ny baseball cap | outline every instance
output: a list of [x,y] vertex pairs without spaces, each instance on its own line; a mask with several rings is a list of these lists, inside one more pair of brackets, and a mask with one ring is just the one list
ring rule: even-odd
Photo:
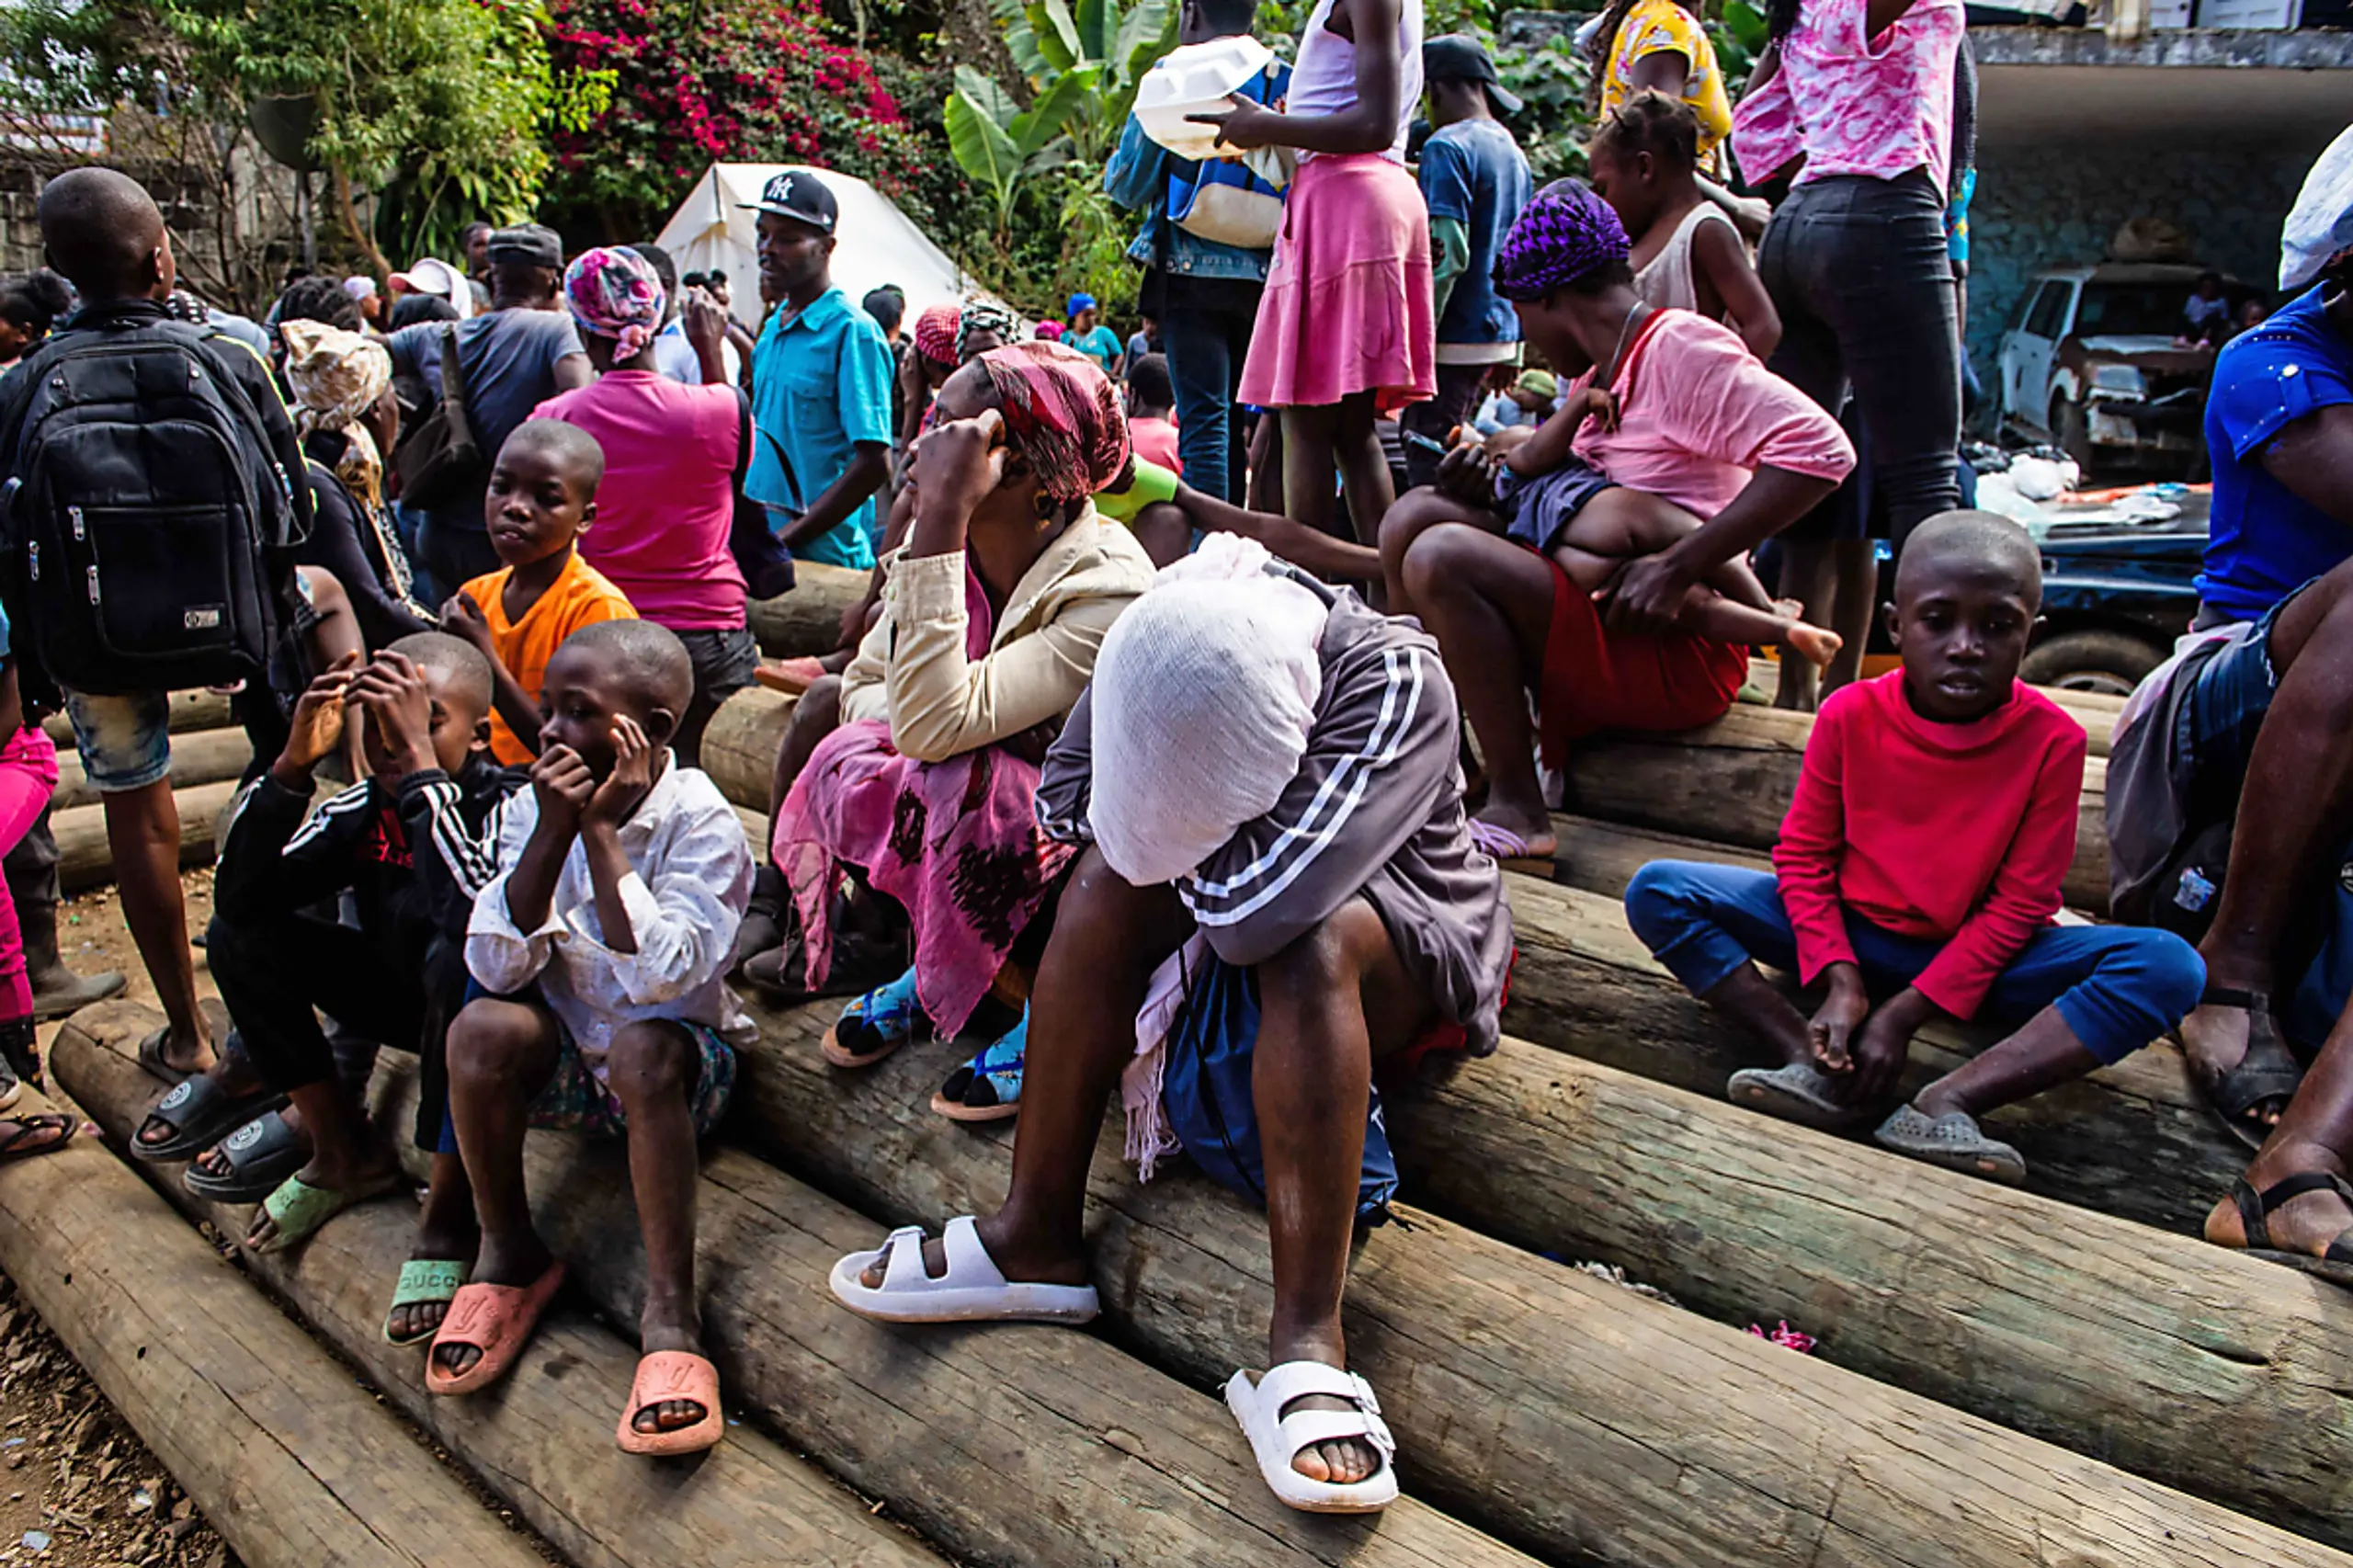
[[1517,114],[1523,106],[1523,99],[1502,86],[1495,66],[1482,41],[1468,34],[1448,34],[1426,40],[1423,45],[1424,75],[1429,81],[1449,80],[1476,82],[1483,85],[1493,107],[1505,115]]
[[756,202],[737,204],[743,209],[769,213],[805,223],[827,234],[834,233],[838,219],[838,204],[830,188],[814,176],[804,171],[786,171],[767,179]]

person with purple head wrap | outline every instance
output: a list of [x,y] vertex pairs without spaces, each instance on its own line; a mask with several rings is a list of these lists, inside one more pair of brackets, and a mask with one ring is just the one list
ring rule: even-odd
[[631,248],[592,249],[573,260],[561,292],[599,375],[596,382],[541,403],[533,415],[578,426],[593,436],[606,457],[595,527],[581,536],[579,554],[626,596],[640,616],[676,631],[688,651],[695,677],[694,696],[671,743],[683,764],[695,766],[703,731],[722,701],[753,683],[758,653],[746,622],[747,582],[730,548],[738,474],[743,472],[751,428],[746,393],[724,381],[686,383],[661,374],[657,340],[665,312],[665,290],[654,265]]
[[1394,612],[1416,612],[1437,636],[1489,768],[1490,797],[1472,829],[1483,846],[1510,861],[1548,862],[1557,845],[1537,778],[1527,698],[1536,692],[1544,756],[1557,767],[1566,744],[1605,727],[1665,732],[1719,718],[1742,686],[1750,642],[1821,644],[1776,612],[1745,564],[1747,551],[1814,507],[1853,466],[1853,450],[1833,419],[1758,362],[1729,328],[1689,311],[1654,309],[1635,294],[1625,231],[1612,208],[1579,181],[1559,181],[1537,194],[1500,248],[1492,276],[1498,293],[1515,301],[1527,341],[1570,383],[1562,410],[1506,455],[1492,480],[1476,449],[1451,457],[1440,486],[1412,491],[1383,520],[1381,545]]

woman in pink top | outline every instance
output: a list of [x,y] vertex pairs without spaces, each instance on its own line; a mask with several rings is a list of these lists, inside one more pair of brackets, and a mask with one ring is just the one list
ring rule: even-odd
[[1368,544],[1395,495],[1374,425],[1378,415],[1431,398],[1436,391],[1436,325],[1427,213],[1418,186],[1403,163],[1408,127],[1422,99],[1423,0],[1317,0],[1306,22],[1285,107],[1279,112],[1235,96],[1232,110],[1192,118],[1221,126],[1221,142],[1244,151],[1273,146],[1301,152],[1237,393],[1238,401],[1281,412],[1284,513],[1319,531],[1331,533],[1337,473],[1359,537]]
[[[1743,176],[1754,186],[1779,177],[1795,180],[1762,239],[1757,267],[1784,327],[1771,367],[1835,414],[1851,389],[1861,446],[1898,547],[1920,520],[1960,505],[1957,463],[1961,417],[1957,302],[1943,222],[1951,155],[1956,66],[1966,31],[1961,0],[1771,0],[1768,19],[1772,42],[1735,114],[1733,144]],[[1789,534],[1783,587],[1852,637],[1867,630],[1877,590],[1873,547],[1861,538],[1855,507],[1824,506]]]
[[[1654,310],[1634,293],[1624,228],[1604,200],[1573,180],[1540,191],[1507,236],[1494,269],[1496,290],[1516,304],[1525,338],[1562,372],[1581,373],[1571,401],[1594,414],[1574,433],[1574,454],[1542,475],[1503,483],[1483,506],[1419,490],[1384,527],[1384,547],[1402,525],[1418,528],[1399,565],[1402,586],[1438,644],[1487,767],[1490,796],[1473,822],[1473,836],[1503,858],[1549,861],[1558,846],[1538,782],[1527,699],[1536,693],[1544,754],[1557,767],[1566,743],[1602,729],[1675,731],[1711,722],[1727,710],[1745,676],[1748,649],[1721,624],[1711,633],[1685,630],[1686,620],[1747,553],[1826,498],[1854,464],[1853,449],[1832,418],[1758,363],[1729,329],[1688,312]],[[1587,526],[1607,518],[1624,548],[1594,550]],[[1498,506],[1534,538],[1502,539]],[[1608,559],[1566,562],[1540,551],[1563,547]],[[1443,504],[1461,520],[1438,520]]]
[[[700,736],[719,704],[754,681],[758,650],[746,623],[746,582],[729,548],[735,498],[753,427],[745,393],[726,384],[685,385],[658,373],[654,340],[665,323],[665,297],[652,265],[627,248],[599,248],[575,257],[564,278],[563,295],[600,379],[540,404],[533,415],[576,425],[596,437],[607,459],[595,524],[579,537],[579,554],[625,593],[641,616],[676,631],[688,650],[695,672],[695,696],[672,744],[682,763],[697,767]],[[688,305],[689,336],[723,331],[716,303],[698,299]]]

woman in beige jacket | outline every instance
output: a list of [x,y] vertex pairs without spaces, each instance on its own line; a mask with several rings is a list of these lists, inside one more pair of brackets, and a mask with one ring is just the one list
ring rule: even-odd
[[[802,937],[802,988],[816,994],[832,976],[836,898],[846,879],[898,904],[912,926],[914,965],[851,1004],[824,1043],[827,1059],[845,1068],[872,1064],[920,1032],[958,1033],[993,990],[1017,997],[1024,936],[1048,902],[1070,852],[1038,831],[1032,803],[1045,746],[1088,682],[1104,633],[1154,576],[1150,559],[1126,528],[1097,517],[1091,494],[1120,482],[1131,459],[1117,392],[1090,360],[1057,345],[1030,342],[994,351],[956,373],[938,393],[939,419],[915,448],[909,479],[917,497],[906,546],[888,558],[880,613],[832,697],[813,688],[780,755],[772,860],[790,887]],[[952,1075],[933,1108],[958,1119],[993,1119],[1017,1111],[1026,1020]],[[828,705],[839,726],[823,733]]]

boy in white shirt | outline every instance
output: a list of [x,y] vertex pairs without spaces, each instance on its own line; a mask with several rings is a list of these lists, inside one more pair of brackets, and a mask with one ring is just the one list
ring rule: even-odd
[[511,1368],[563,1273],[532,1226],[524,1187],[521,1146],[529,1125],[626,1136],[648,1267],[640,1369],[616,1436],[625,1451],[654,1455],[701,1451],[723,1432],[716,1373],[703,1354],[693,1275],[697,1139],[716,1126],[733,1084],[733,1051],[755,1029],[722,982],[752,884],[751,853],[732,807],[702,772],[678,766],[666,746],[693,693],[692,665],[676,635],[651,621],[620,619],[582,628],[548,662],[542,691],[541,754],[532,768],[532,790],[510,801],[499,838],[499,874],[479,894],[467,935],[467,965],[485,994],[469,1003],[449,1027],[448,1051],[452,1121],[481,1221],[483,1241],[472,1280],[454,1299],[428,1359],[427,1386],[435,1393],[468,1393]]

